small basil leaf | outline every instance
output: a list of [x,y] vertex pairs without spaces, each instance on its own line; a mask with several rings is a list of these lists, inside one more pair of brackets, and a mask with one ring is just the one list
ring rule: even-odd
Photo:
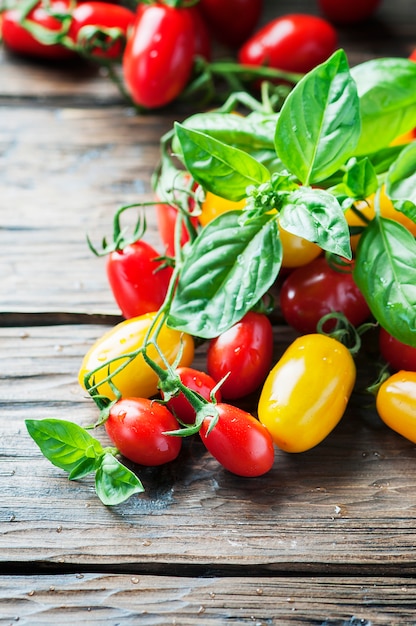
[[275,214],[267,214],[242,222],[242,213],[238,211],[230,211],[219,216],[207,225],[188,249],[172,304],[167,325],[199,337],[210,338],[217,336],[238,321],[257,303],[274,281],[280,269],[282,254]]
[[370,160],[367,157],[354,162],[351,166],[349,166],[343,180],[348,193],[352,198],[363,199],[367,198],[377,190],[378,184],[377,176],[374,168]]
[[351,74],[357,85],[360,104],[362,126],[361,135],[355,153],[357,155],[365,154],[371,151],[376,151],[389,145],[395,138],[416,126],[416,63],[404,58],[383,58],[370,60],[351,68]]
[[360,131],[359,103],[355,84],[350,75],[345,52],[340,49],[324,63],[318,66],[303,77],[290,93],[284,103],[277,122],[275,138],[276,152],[289,171],[295,174],[303,184],[312,184],[328,178],[351,156],[357,143]]
[[354,279],[365,298],[372,313],[381,326],[400,341],[416,347],[416,242],[410,232],[402,225],[389,219],[377,217],[366,228],[361,237],[357,248],[354,272]]
[[282,228],[294,234],[317,244],[324,249],[349,259],[351,258],[350,235],[348,225],[345,219],[344,212],[337,199],[331,194],[324,190],[305,187],[299,187],[297,190],[285,196],[284,203],[281,207],[279,218]]
[[391,199],[396,209],[404,213],[411,219],[416,222],[416,142],[411,142],[400,154],[397,159],[389,169],[386,180],[386,192]]
[[96,493],[104,505],[113,506],[122,503],[134,494],[143,492],[144,488],[140,480],[133,472],[123,465],[110,453],[106,453],[102,456],[100,465],[96,472],[95,483]]
[[224,198],[235,201],[243,199],[246,195],[246,188],[251,185],[259,185],[269,180],[270,174],[267,168],[247,153],[241,150],[228,145],[204,133],[190,129],[176,123],[175,128],[176,134],[181,145],[184,162],[187,169],[196,181],[209,191]]
[[29,434],[38,445],[43,455],[54,465],[78,477],[94,470],[96,461],[102,453],[103,449],[99,441],[92,437],[86,430],[74,423],[68,421],[55,419],[45,419],[41,420],[26,420],[25,424]]

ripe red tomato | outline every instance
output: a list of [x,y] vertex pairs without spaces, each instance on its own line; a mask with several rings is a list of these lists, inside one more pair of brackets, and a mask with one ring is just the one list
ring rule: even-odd
[[109,283],[115,299],[123,315],[126,319],[139,316],[146,313],[158,311],[165,298],[173,269],[169,267],[161,268],[163,262],[155,260],[159,257],[158,252],[149,244],[142,240],[138,240],[122,249],[111,252],[107,258],[106,270]]
[[337,32],[331,24],[322,18],[313,15],[303,14],[287,14],[273,20],[264,26],[242,45],[238,54],[238,59],[241,64],[259,66],[263,65],[291,72],[306,73],[325,60],[336,50],[338,41]]
[[[132,27],[136,17],[135,13],[127,8],[114,4],[99,1],[93,2],[83,2],[75,7],[72,13],[72,20],[70,28],[68,32],[68,37],[95,57],[116,59],[121,56],[130,28]],[[93,46],[91,50],[88,48],[89,42],[88,40],[91,27],[95,27],[104,32],[109,29],[118,31],[117,41],[108,37],[107,42],[103,36],[98,36],[99,45]]]
[[263,6],[263,0],[200,0],[197,6],[212,33],[213,37],[223,44],[230,47],[237,47],[242,45],[251,34],[259,21]]
[[152,400],[143,398],[126,398],[118,401],[111,407],[108,419],[105,423],[106,430],[110,438],[121,454],[134,463],[149,466],[157,466],[176,459],[181,449],[182,438],[164,434],[168,431],[179,429],[179,423],[166,407]]
[[[210,401],[211,397],[211,393],[216,384],[215,380],[205,372],[188,367],[183,366],[176,369],[176,372],[179,376],[183,384],[191,390],[196,392],[206,400]],[[195,420],[195,411],[189,402],[181,392],[180,394],[171,398],[167,403],[168,408],[185,424],[192,424]],[[216,403],[221,401],[221,393],[218,389],[215,394]]]
[[[294,270],[283,282],[280,291],[280,305],[282,314],[288,324],[301,333],[315,333],[320,318],[331,312],[342,312],[353,325],[357,326],[367,320],[370,315],[370,311],[366,302],[355,282],[352,275],[353,264],[343,267],[338,271],[330,266],[325,257],[319,257],[308,264]],[[336,322],[325,325],[325,331],[330,331]]]
[[416,47],[409,56],[409,59],[416,62]]
[[[40,58],[55,60],[60,60],[74,57],[75,53],[64,46],[59,44],[48,45],[40,42],[23,26],[20,24],[21,12],[18,8],[4,11],[1,15],[0,23],[2,40],[6,48],[13,52],[23,55]],[[44,6],[41,1],[27,14],[27,19],[34,24],[54,33],[61,31],[63,22],[52,16],[50,11]],[[56,12],[65,13],[69,12],[70,0],[51,0],[50,6],[50,10]]]
[[208,430],[213,418],[209,416],[205,418],[200,430],[200,436],[205,446],[212,455],[225,469],[239,476],[253,477],[265,474],[272,468],[274,461],[274,445],[270,433],[260,422],[247,412],[227,404],[220,403],[215,406],[219,414],[219,420],[208,434]]
[[318,0],[318,4],[321,11],[327,19],[337,24],[353,24],[364,20],[368,18],[376,11],[382,0],[350,0],[347,2],[343,2],[339,0]]
[[203,18],[200,11],[198,9],[199,5],[195,6],[192,6],[188,9],[191,13],[194,25],[194,57],[198,56],[210,62],[212,55],[212,48],[211,39],[208,27]]
[[[160,237],[165,248],[165,254],[171,257],[175,257],[175,226],[178,215],[178,210],[173,206],[160,203],[156,205],[156,216],[158,229]],[[189,233],[184,222],[182,226],[180,244],[182,246],[186,244],[189,240]],[[193,225],[197,227],[199,223],[197,217],[192,217],[191,220]]]
[[123,56],[123,72],[126,85],[133,100],[137,105],[149,108],[155,108],[164,106],[173,100],[182,92],[190,77],[192,68],[195,49],[194,23],[191,10],[184,8],[177,8],[161,4],[139,5],[136,21],[126,46]]
[[249,312],[238,322],[219,336],[210,341],[207,353],[207,371],[218,383],[225,375],[230,374],[221,387],[222,397],[229,399],[235,399],[243,397],[255,391],[265,379],[271,366],[273,351],[273,329],[270,321],[264,314]]
[[390,334],[384,328],[380,327],[379,334],[379,348],[381,355],[386,362],[396,371],[403,370],[412,371],[416,372],[416,348],[405,344],[401,342]]

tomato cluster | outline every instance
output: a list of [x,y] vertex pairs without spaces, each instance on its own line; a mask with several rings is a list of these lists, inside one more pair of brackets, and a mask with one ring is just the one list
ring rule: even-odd
[[[356,353],[361,349],[361,335],[369,329],[376,338],[382,381],[372,388],[379,417],[396,431],[415,442],[416,352],[414,301],[415,211],[414,175],[416,155],[412,125],[416,120],[407,103],[415,95],[408,83],[416,78],[414,62],[394,60],[400,79],[400,90],[391,78],[391,60],[381,60],[369,70],[359,66],[352,77],[344,51],[336,50],[336,30],[321,17],[296,14],[277,18],[250,37],[262,3],[252,0],[201,0],[197,5],[141,4],[113,29],[101,3],[85,2],[72,6],[65,0],[54,0],[52,13],[36,5],[15,23],[40,45],[73,53],[85,50],[94,58],[119,58],[129,92],[137,105],[156,109],[177,98],[187,86],[198,60],[209,60],[212,31],[222,40],[231,10],[251,17],[238,23],[226,42],[237,48],[240,66],[277,70],[280,81],[287,72],[308,72],[287,96],[279,112],[251,98],[242,100],[252,111],[243,116],[232,101],[231,108],[193,115],[161,139],[161,164],[152,180],[156,199],[151,203],[160,236],[160,250],[146,241],[144,221],[140,217],[130,240],[119,222],[121,214],[140,205],[124,206],[115,214],[113,240],[98,254],[107,254],[107,279],[124,320],[102,335],[84,355],[78,380],[101,410],[96,426],[103,425],[115,448],[104,448],[84,430],[58,420],[27,427],[47,457],[76,478],[95,471],[97,491],[103,502],[113,504],[143,489],[137,476],[114,460],[119,454],[135,464],[153,466],[174,461],[179,456],[184,438],[198,436],[208,452],[227,470],[239,476],[262,476],[274,467],[275,452],[300,453],[317,446],[338,426],[356,386]],[[297,337],[282,354],[277,354],[270,313],[277,313]],[[382,93],[389,92],[397,107],[384,108],[377,82],[381,75]],[[205,346],[205,367],[194,368],[195,348]],[[368,16],[377,5],[367,3],[365,14],[357,12],[351,22]],[[255,416],[241,408],[240,402],[256,406]],[[333,22],[346,21],[339,13],[331,12]],[[322,11],[330,13],[331,3],[321,2]],[[43,19],[42,30],[30,26]]]
[[[328,58],[337,47],[337,31],[324,17],[307,14],[290,14],[277,17],[254,32],[262,16],[263,0],[200,0],[196,2],[138,2],[135,10],[110,2],[91,0],[39,0],[33,4],[4,11],[2,15],[1,33],[4,46],[15,53],[52,60],[59,60],[83,56],[105,65],[115,62],[120,65],[121,80],[116,80],[124,95],[128,96],[138,109],[151,109],[165,106],[183,94],[188,89],[194,95],[193,85],[209,85],[203,96],[215,92],[210,83],[216,75],[235,85],[237,80],[242,81],[241,65],[250,69],[247,90],[254,89],[257,83],[256,76],[273,80],[273,69],[277,70],[276,79],[280,82],[286,72],[289,80],[297,80],[300,76]],[[236,57],[234,68],[229,62],[210,64],[213,47],[217,42],[234,52]]]

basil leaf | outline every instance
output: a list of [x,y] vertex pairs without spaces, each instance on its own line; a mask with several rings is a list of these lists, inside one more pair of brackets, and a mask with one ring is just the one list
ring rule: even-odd
[[228,145],[204,133],[187,128],[176,122],[175,127],[176,134],[181,145],[184,162],[187,169],[198,183],[202,185],[204,189],[224,198],[235,201],[243,199],[246,195],[246,188],[251,185],[258,185],[269,180],[270,174],[266,167],[257,161],[246,152]]
[[86,430],[74,423],[68,421],[55,419],[45,419],[41,420],[26,420],[25,424],[29,434],[39,447],[43,455],[54,465],[70,473],[72,477],[81,477],[95,470],[99,457],[103,454],[103,449],[99,441],[92,437]]
[[370,160],[366,157],[357,161],[356,161],[350,166],[348,168],[344,176],[343,181],[347,190],[349,195],[353,198],[364,199],[368,197],[376,191],[378,186],[378,181],[376,172]]
[[[213,113],[200,113],[190,116],[183,123],[183,127],[202,132],[222,142],[249,152],[266,149],[274,151],[274,144],[273,140],[278,114],[268,115],[253,113],[247,116],[242,116],[230,113],[211,112]],[[178,152],[181,150],[180,143],[174,138],[172,146],[174,151]]]
[[139,479],[133,472],[123,465],[110,453],[106,453],[102,456],[100,465],[96,472],[95,481],[96,492],[103,504],[110,506],[120,504],[136,493],[140,493],[144,491],[144,487]]
[[404,226],[387,218],[377,217],[366,228],[361,237],[357,248],[354,272],[354,279],[365,298],[372,313],[381,326],[400,341],[416,347],[416,242],[412,235]]
[[408,217],[416,222],[416,142],[411,142],[400,154],[397,159],[389,169],[386,180],[386,193],[391,199],[396,209],[404,213]]
[[359,155],[378,150],[389,145],[392,140],[416,126],[416,63],[405,58],[384,58],[382,59],[374,59],[358,65],[351,69],[351,74],[356,83],[359,96],[362,126],[361,135],[355,153]]
[[294,234],[317,244],[326,250],[350,259],[351,253],[349,228],[345,218],[343,210],[336,198],[325,190],[300,187],[297,190],[286,195],[280,210],[279,219],[282,228]]
[[303,77],[290,93],[283,105],[277,122],[275,138],[276,152],[289,171],[295,174],[304,185],[320,182],[334,173],[352,154],[357,143],[360,132],[359,104],[355,82],[351,78],[345,53],[340,49],[330,57],[328,61],[318,66]]
[[196,336],[206,338],[216,337],[242,318],[260,299],[275,280],[281,265],[282,252],[275,215],[267,214],[242,222],[242,213],[238,211],[230,211],[219,216],[207,225],[187,250],[187,254],[181,272],[168,319],[168,325]]

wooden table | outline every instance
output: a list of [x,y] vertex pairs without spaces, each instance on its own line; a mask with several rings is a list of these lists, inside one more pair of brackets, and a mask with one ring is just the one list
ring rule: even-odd
[[[197,439],[187,442],[179,460],[165,467],[140,471],[146,492],[114,508],[105,508],[96,497],[91,478],[69,483],[65,474],[45,460],[25,430],[25,418],[59,417],[87,425],[96,419],[95,407],[76,382],[82,356],[94,340],[121,318],[106,281],[103,259],[93,257],[85,243],[88,232],[96,242],[110,233],[115,208],[125,203],[152,199],[150,176],[158,160],[160,135],[183,115],[174,109],[140,117],[127,107],[112,84],[90,67],[52,67],[2,54],[0,62],[0,492],[0,625],[35,625],[81,623],[103,625],[221,624],[354,626],[416,624],[416,447],[365,415],[352,409],[326,442],[301,456],[278,453],[273,471],[262,478],[247,480],[226,473],[203,449]],[[385,0],[378,14],[368,25],[340,29],[340,41],[353,64],[377,56],[407,56],[416,45],[416,9],[413,0]],[[288,11],[314,11],[314,2],[276,2],[270,1],[264,17]],[[294,335],[287,327],[275,325],[276,344],[283,348]],[[147,239],[158,245],[154,216],[149,208]],[[195,363],[204,366],[204,351],[199,352]]]

